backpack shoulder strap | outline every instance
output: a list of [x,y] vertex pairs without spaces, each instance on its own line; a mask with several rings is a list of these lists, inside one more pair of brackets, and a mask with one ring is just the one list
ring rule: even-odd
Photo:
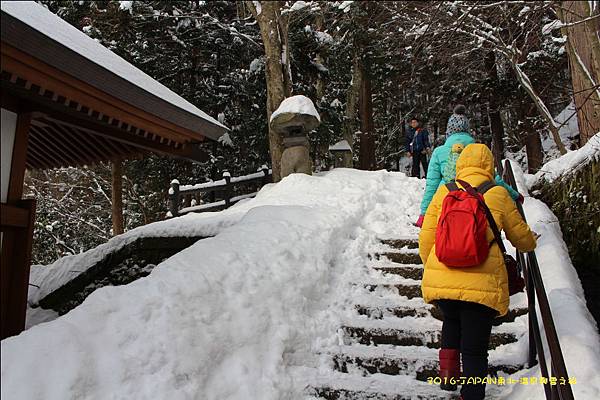
[[447,189],[451,192],[454,191],[459,191],[460,189],[456,183],[457,182],[453,181],[446,184]]
[[[506,254],[506,249],[502,240],[501,234],[499,229],[489,208],[485,202],[483,198],[483,193],[482,193],[475,189],[466,182],[459,180],[458,182],[462,185],[469,194],[477,198],[485,213],[490,227],[494,235],[494,239],[500,248],[503,254]],[[492,183],[492,186],[487,187],[486,191],[496,185]],[[478,189],[490,182],[486,182],[478,187]]]
[[496,184],[492,181],[487,181],[483,183],[476,188],[476,191],[482,195],[486,193],[487,191],[496,186]]

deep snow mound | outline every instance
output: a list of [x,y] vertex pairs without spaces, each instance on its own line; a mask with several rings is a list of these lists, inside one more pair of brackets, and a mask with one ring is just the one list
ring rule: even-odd
[[[218,227],[216,236],[200,241],[157,266],[150,275],[125,286],[101,288],[92,293],[80,306],[53,321],[35,326],[18,336],[3,340],[2,349],[2,398],[35,400],[92,399],[290,399],[302,397],[304,387],[294,379],[288,368],[301,363],[313,353],[319,342],[335,337],[343,275],[348,265],[339,258],[347,249],[357,247],[366,236],[385,236],[401,230],[416,234],[410,223],[417,216],[423,181],[384,171],[373,172],[339,169],[316,176],[293,174],[279,183],[265,186],[257,196],[225,211],[201,218],[175,218],[171,224],[197,224],[190,231],[202,230],[203,222]],[[354,255],[347,252],[344,261]]]

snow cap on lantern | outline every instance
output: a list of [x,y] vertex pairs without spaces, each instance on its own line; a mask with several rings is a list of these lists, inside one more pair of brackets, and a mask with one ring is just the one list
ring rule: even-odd
[[346,163],[345,160],[348,157],[352,158],[352,149],[347,140],[341,140],[334,144],[329,146],[329,152],[333,155],[334,159],[334,167],[338,168],[339,167],[344,167]]
[[296,95],[285,99],[273,113],[270,119],[270,124],[272,129],[283,137],[285,146],[286,138],[299,137],[305,136],[309,132],[317,128],[320,123],[320,117],[313,103],[308,97],[301,95]]

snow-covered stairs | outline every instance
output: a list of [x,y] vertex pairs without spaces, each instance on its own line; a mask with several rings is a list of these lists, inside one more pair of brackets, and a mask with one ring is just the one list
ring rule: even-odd
[[[368,258],[364,280],[353,285],[364,288],[362,295],[354,299],[354,317],[344,323],[338,330],[339,346],[329,351],[333,371],[320,377],[312,386],[311,394],[318,398],[339,400],[344,399],[398,400],[419,399],[458,399],[458,392],[442,392],[437,385],[428,384],[427,379],[438,376],[438,350],[440,346],[442,318],[440,310],[422,301],[420,287],[423,269],[417,250],[418,245],[416,239],[385,240]],[[489,372],[492,376],[500,373],[511,374],[523,368],[521,363],[510,362],[511,358],[503,353],[514,352],[518,337],[523,334],[521,326],[513,324],[514,319],[528,312],[523,308],[510,309],[509,314],[495,324],[490,342]]]

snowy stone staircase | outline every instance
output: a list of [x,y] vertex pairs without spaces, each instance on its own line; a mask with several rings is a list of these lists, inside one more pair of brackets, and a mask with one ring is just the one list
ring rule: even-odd
[[[386,240],[369,257],[369,264],[365,269],[365,281],[353,284],[364,289],[364,294],[353,300],[355,316],[340,327],[338,333],[340,345],[330,351],[332,372],[311,387],[311,394],[321,399],[342,400],[367,399],[378,400],[439,399],[458,399],[458,392],[442,392],[437,385],[428,384],[427,379],[438,376],[438,351],[441,339],[441,312],[433,306],[422,302],[420,286],[423,268],[417,249],[417,241],[413,239]],[[511,358],[501,355],[508,346],[515,345],[519,336],[523,334],[519,326],[509,327],[516,318],[527,313],[525,308],[514,308],[505,317],[496,321],[490,342],[490,356],[489,373],[493,376],[499,373],[512,374],[523,368],[523,364],[508,362]]]

